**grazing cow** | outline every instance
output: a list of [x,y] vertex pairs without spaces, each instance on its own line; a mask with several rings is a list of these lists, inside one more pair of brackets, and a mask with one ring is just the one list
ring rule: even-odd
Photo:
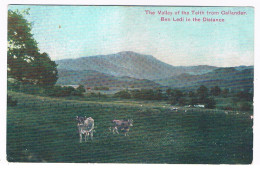
[[82,141],[82,135],[86,136],[85,137],[85,143],[87,139],[87,137],[91,136],[90,137],[92,141],[93,140],[94,124],[94,119],[90,117],[88,118],[86,118],[83,123],[84,124],[78,124],[78,129],[80,140],[80,144]]
[[125,136],[129,136],[128,133],[130,129],[131,126],[133,126],[133,120],[126,120],[128,121],[120,120],[113,120],[112,122],[114,123],[113,132],[113,134],[117,133],[118,135],[120,130],[123,134],[124,133]]

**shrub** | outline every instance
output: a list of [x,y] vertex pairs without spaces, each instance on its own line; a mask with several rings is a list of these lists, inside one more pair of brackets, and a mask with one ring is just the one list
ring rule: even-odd
[[151,100],[158,100],[162,99],[163,95],[162,96],[162,91],[159,89],[154,90],[152,89],[143,89],[139,90],[132,90],[131,93],[132,97],[136,99]]
[[7,95],[7,105],[10,106],[16,106],[18,102],[18,101],[12,98],[12,96]]
[[244,102],[239,106],[239,109],[242,111],[251,111],[252,109],[252,105],[250,103]]
[[51,96],[59,97],[63,97],[73,95],[73,94],[76,90],[72,87],[64,87],[58,86],[54,86],[52,87],[47,90],[46,90],[48,95]]
[[230,106],[224,106],[226,107],[222,107],[221,109],[226,110],[231,110],[229,111],[235,110],[234,107]]
[[92,93],[88,93],[87,96],[88,97],[94,97],[103,98],[107,98],[107,95],[103,94],[99,92],[98,93],[90,92]]
[[103,86],[99,86],[101,87],[94,87],[94,90],[109,90],[109,87]]
[[207,98],[205,102],[205,108],[214,109],[216,106],[216,102],[214,98]]
[[125,90],[121,90],[123,91],[120,91],[114,94],[115,97],[118,97],[126,99],[130,99],[131,98],[131,94],[127,91]]
[[187,100],[184,98],[180,98],[179,101],[179,105],[181,106],[185,106],[187,104]]

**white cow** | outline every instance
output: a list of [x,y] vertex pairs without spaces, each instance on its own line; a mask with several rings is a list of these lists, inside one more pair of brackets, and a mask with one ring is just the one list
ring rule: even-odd
[[94,124],[94,119],[90,117],[88,119],[87,117],[83,124],[78,124],[78,129],[80,140],[80,144],[82,141],[82,135],[86,136],[85,137],[85,143],[87,139],[87,137],[91,136],[90,137],[92,141],[93,140]]

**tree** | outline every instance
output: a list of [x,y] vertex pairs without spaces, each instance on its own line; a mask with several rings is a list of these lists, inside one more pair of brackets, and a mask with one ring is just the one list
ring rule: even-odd
[[28,72],[30,72],[30,64],[34,59],[35,56],[37,56],[39,50],[37,46],[37,42],[33,39],[33,35],[31,33],[31,23],[30,23],[24,18],[23,14],[28,14],[28,10],[22,12],[9,10],[8,13],[8,55],[7,53],[8,59],[8,76],[12,77],[20,81],[24,80]]
[[208,98],[207,98],[205,102],[205,107],[210,109],[214,109],[216,106],[216,102],[214,98],[212,97]]
[[12,98],[12,96],[7,95],[7,105],[10,106],[16,106],[18,102],[17,101],[17,100]]
[[211,90],[211,94],[215,96],[217,96],[221,94],[221,90],[220,87],[216,86],[214,87],[212,87]]
[[243,102],[242,104],[241,102],[239,109],[243,111],[251,111],[252,109],[252,104],[251,104],[247,102]]
[[29,9],[21,12],[17,10],[16,11],[8,10],[8,50],[7,54],[8,58],[7,60],[8,72],[8,77],[14,78],[22,83],[26,83],[37,84],[43,86],[51,86],[55,84],[57,80],[57,66],[55,62],[51,61],[47,53],[40,53],[36,40],[33,38],[33,34],[31,32],[32,28],[31,23],[26,20],[24,16],[29,14]]
[[166,90],[166,93],[168,97],[170,97],[172,92],[172,88],[171,90],[170,88]]
[[182,90],[174,89],[172,93],[173,93],[172,96],[176,98],[176,101],[179,101],[180,98],[184,96],[183,92],[181,91]]
[[82,93],[86,92],[86,91],[83,85],[79,85],[79,88],[78,86],[76,90]]
[[197,98],[196,97],[192,97],[189,102],[190,105],[195,105],[199,103]]
[[236,96],[237,98],[238,96],[238,100],[253,101],[253,94],[246,91],[241,91],[237,93]]
[[229,93],[229,89],[227,88],[226,88],[222,91],[223,97],[227,97]]
[[187,104],[187,100],[184,98],[180,98],[179,101],[179,105],[182,106],[186,105]]
[[195,97],[196,96],[194,92],[193,91],[189,91],[188,94],[189,97]]
[[56,70],[57,64],[53,61],[51,61],[51,60],[47,53],[43,53],[36,57],[32,63],[32,72],[28,73],[27,78],[29,79],[31,78],[35,80],[35,83],[41,86],[53,86],[56,82],[58,78],[58,74],[57,69]]
[[162,90],[158,88],[158,90],[157,88],[154,92],[154,99],[157,100],[161,100],[163,97]]
[[206,87],[203,85],[201,85],[197,90],[198,95],[199,99],[199,102],[204,103],[208,96],[208,91],[207,87]]
[[114,94],[116,95],[113,96],[127,99],[129,99],[131,98],[131,95],[127,90],[123,90],[121,91],[120,91]]

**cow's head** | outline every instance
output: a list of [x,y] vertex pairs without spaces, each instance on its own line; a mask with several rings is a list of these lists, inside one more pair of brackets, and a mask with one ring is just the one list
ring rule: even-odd
[[131,119],[129,120],[128,121],[129,126],[133,126],[133,120]]

